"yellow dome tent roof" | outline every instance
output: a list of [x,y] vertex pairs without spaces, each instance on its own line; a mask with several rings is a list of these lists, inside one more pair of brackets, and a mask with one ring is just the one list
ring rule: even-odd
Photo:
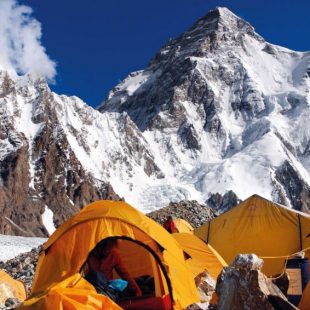
[[195,277],[204,271],[207,270],[212,277],[216,280],[218,276],[222,270],[227,265],[223,258],[220,255],[212,246],[207,244],[199,238],[193,234],[189,233],[175,233],[171,235],[178,241],[178,242],[185,252],[191,256],[186,260],[194,276]]
[[227,263],[231,263],[237,254],[242,253],[254,253],[264,259],[263,272],[269,276],[280,274],[283,270],[285,262],[285,257],[307,248],[310,246],[310,216],[301,212],[295,211],[279,205],[265,199],[257,195],[253,195],[235,207],[206,223],[194,230],[194,234],[215,248]]
[[173,219],[174,224],[175,224],[176,229],[178,233],[192,233],[194,229],[191,225],[192,224],[188,223],[186,220],[179,218],[175,218],[177,219]]
[[[125,202],[103,201],[97,201],[84,208],[80,212],[57,229],[44,245],[43,251],[40,255],[33,283],[32,297],[42,294],[61,282],[69,278],[75,279],[74,275],[78,274],[87,259],[88,255],[98,242],[108,237],[120,237],[127,238],[120,243],[125,246],[128,240],[139,242],[144,248],[132,242],[123,253],[133,251],[132,255],[133,259],[130,266],[134,269],[148,267],[148,264],[139,262],[144,256],[139,253],[146,247],[152,251],[152,258],[154,262],[161,263],[162,270],[157,271],[157,277],[165,277],[167,283],[162,283],[161,290],[166,293],[170,293],[174,303],[174,309],[182,309],[198,300],[198,296],[193,277],[184,260],[184,252],[172,236],[161,226]],[[74,283],[66,283],[67,287],[75,287]],[[148,270],[156,269],[152,263]],[[155,278],[155,283],[160,280]]]
[[0,308],[4,306],[5,304],[6,299],[11,298],[16,298],[21,302],[25,300],[26,298],[26,292],[24,284],[20,281],[14,279],[7,273],[3,270],[0,269]]

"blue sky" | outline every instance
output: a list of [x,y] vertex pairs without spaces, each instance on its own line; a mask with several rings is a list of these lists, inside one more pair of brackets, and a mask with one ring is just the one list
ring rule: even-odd
[[33,15],[42,25],[42,43],[51,59],[57,63],[57,74],[55,84],[50,87],[59,94],[76,95],[92,106],[97,106],[112,88],[130,72],[143,69],[149,61],[168,39],[176,37],[187,29],[199,18],[203,16],[211,9],[217,6],[226,6],[236,14],[250,22],[261,35],[269,42],[287,47],[291,49],[303,51],[310,50],[310,0],[304,0],[233,0],[227,1],[207,0],[82,0],[20,0],[19,3],[30,6],[33,10]]

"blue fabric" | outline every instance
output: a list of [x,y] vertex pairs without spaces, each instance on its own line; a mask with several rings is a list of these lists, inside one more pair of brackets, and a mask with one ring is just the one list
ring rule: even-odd
[[105,295],[111,298],[112,300],[117,301],[119,297],[119,292],[113,288],[109,286],[109,281],[105,278],[104,274],[100,272],[96,272],[92,270],[85,276],[85,279],[93,285],[98,293]]
[[127,287],[128,283],[129,282],[122,279],[113,279],[115,280],[110,280],[109,283],[109,288],[111,288],[115,290],[116,291],[120,292],[124,291]]

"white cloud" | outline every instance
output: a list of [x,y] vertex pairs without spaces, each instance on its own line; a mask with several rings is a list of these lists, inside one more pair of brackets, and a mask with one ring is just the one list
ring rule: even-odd
[[12,73],[23,74],[30,73],[46,77],[49,81],[53,81],[56,74],[56,63],[49,58],[44,47],[42,46],[41,39],[42,34],[41,29],[41,25],[36,19],[31,16],[32,10],[29,6],[21,5],[15,0],[0,0],[0,69],[7,70]]

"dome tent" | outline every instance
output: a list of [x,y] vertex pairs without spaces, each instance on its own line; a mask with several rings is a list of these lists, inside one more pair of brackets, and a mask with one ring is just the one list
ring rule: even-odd
[[216,280],[223,268],[227,266],[227,265],[223,258],[213,248],[213,247],[207,244],[195,235],[191,233],[175,233],[171,235],[178,241],[178,242],[182,248],[190,257],[186,261],[194,276],[195,277],[204,271],[207,270],[210,275]]
[[26,290],[24,284],[20,281],[13,279],[8,273],[3,270],[0,269],[0,308],[4,307],[6,299],[11,298],[16,298],[20,301],[24,301],[26,298]]
[[[215,248],[229,265],[238,253],[254,253],[264,259],[264,263],[262,271],[268,276],[272,276],[282,273],[284,266],[286,257],[300,251],[310,247],[310,215],[286,208],[261,197],[257,195],[253,195],[238,205],[194,230],[194,234]],[[309,252],[306,250],[306,255],[309,256]]]
[[[24,307],[34,309],[37,302],[48,297],[48,292],[57,293],[57,286],[60,287],[59,291],[66,289],[73,303],[78,299],[83,301],[91,295],[93,299],[97,299],[94,288],[80,275],[80,271],[87,259],[88,255],[101,240],[110,237],[120,237],[119,248],[126,267],[133,276],[139,276],[148,272],[154,277],[156,297],[165,299],[169,295],[173,305],[173,309],[182,309],[198,300],[197,292],[193,277],[185,263],[183,251],[171,235],[161,226],[124,202],[104,201],[97,201],[82,209],[79,213],[59,227],[44,245],[43,251],[40,255],[33,284],[32,293],[29,300],[24,303]],[[63,299],[59,296],[59,308],[53,306],[53,309],[61,309]],[[73,288],[81,292],[74,294],[70,293]],[[48,305],[40,309],[49,309]],[[101,309],[99,306],[92,309]],[[115,307],[110,309],[119,309]]]
[[174,225],[175,223],[175,227],[178,233],[192,233],[194,229],[193,228],[190,223],[189,224],[186,220],[179,218],[175,218],[177,219],[173,219]]

